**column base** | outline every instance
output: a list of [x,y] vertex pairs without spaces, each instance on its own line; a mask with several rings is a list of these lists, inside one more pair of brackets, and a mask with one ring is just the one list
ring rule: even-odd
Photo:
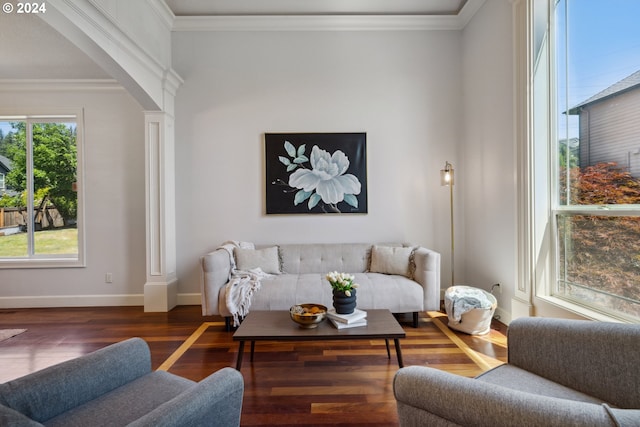
[[144,312],[168,312],[177,305],[177,279],[167,282],[147,282],[144,286]]

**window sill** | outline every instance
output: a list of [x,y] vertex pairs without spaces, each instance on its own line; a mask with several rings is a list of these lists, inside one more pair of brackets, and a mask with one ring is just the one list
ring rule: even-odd
[[547,303],[591,320],[606,322],[625,323],[636,323],[630,320],[620,317],[618,317],[577,304],[561,298],[545,295],[537,295],[537,298]]
[[39,268],[82,268],[87,266],[83,261],[76,258],[44,258],[42,259],[27,259],[5,260],[0,260],[0,269],[19,269],[26,268],[24,269]]

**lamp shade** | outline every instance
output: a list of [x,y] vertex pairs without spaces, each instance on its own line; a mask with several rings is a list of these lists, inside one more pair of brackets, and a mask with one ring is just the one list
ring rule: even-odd
[[454,184],[454,170],[451,164],[447,161],[445,165],[444,169],[440,170],[441,184],[443,186],[455,185]]

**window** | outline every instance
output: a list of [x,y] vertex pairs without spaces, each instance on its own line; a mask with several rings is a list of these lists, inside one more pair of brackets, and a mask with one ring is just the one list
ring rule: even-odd
[[[574,307],[579,307],[627,321],[640,322],[640,28],[635,21],[640,14],[640,3],[623,0],[550,0],[545,7],[549,8],[549,31],[537,51],[539,55],[534,72],[534,103],[547,102],[547,108],[534,107],[535,129],[546,128],[546,132],[538,132],[535,145],[542,139],[547,140],[546,157],[552,167],[536,169],[538,173],[548,174],[550,218],[552,228],[553,280],[546,294]],[[544,72],[546,79],[538,78]]]
[[0,116],[0,166],[6,169],[4,180],[4,190],[0,195],[0,267],[22,267],[79,266],[83,263],[82,230],[82,208],[80,188],[81,166],[80,121],[77,115],[57,116]]

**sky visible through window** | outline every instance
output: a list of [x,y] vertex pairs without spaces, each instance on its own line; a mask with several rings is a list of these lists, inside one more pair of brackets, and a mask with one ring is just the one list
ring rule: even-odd
[[0,121],[0,130],[2,131],[3,135],[7,135],[8,133],[12,131],[12,130],[11,126],[9,122],[6,122]]
[[[565,30],[565,12],[570,17],[566,22],[566,37],[559,32],[557,39],[559,44],[568,43],[568,53],[558,44],[558,88],[559,102],[558,111],[562,112],[588,99],[612,85],[640,70],[640,0],[558,0],[556,7],[556,18],[559,29]],[[578,137],[577,118],[574,115],[569,126],[568,137]],[[569,82],[569,89],[566,91],[565,75]]]

